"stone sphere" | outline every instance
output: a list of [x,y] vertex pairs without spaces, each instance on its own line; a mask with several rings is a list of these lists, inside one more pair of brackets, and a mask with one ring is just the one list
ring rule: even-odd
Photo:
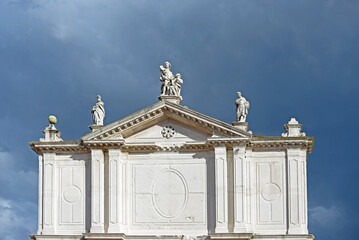
[[54,115],[50,115],[48,118],[49,123],[52,124],[56,124],[57,123],[57,119]]

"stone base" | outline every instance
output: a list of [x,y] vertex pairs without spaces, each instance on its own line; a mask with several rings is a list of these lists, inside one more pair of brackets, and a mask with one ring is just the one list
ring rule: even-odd
[[236,127],[237,128],[238,128],[247,132],[248,130],[248,122],[232,122],[232,125]]
[[103,128],[103,125],[90,125],[89,127],[92,131],[93,133],[95,131]]
[[186,239],[209,240],[226,240],[230,239],[235,240],[250,240],[254,239],[271,240],[279,240],[277,239],[286,240],[314,240],[314,236],[310,234],[302,234],[294,235],[290,234],[280,235],[260,235],[249,233],[225,233],[213,234],[201,236],[193,237],[195,236],[173,235],[128,235],[121,233],[85,233],[81,236],[77,235],[29,235],[32,240],[90,240],[130,240],[144,240],[142,239],[151,240],[181,240]]
[[171,96],[165,95],[161,95],[157,98],[161,101],[165,101],[170,102],[177,104],[180,104],[182,100],[183,100],[181,96]]

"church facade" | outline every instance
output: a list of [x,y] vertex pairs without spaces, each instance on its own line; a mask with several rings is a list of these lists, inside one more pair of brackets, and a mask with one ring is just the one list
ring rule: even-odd
[[182,99],[180,92],[183,81],[180,74],[172,75],[170,63],[166,63],[165,67],[161,66],[161,94],[157,103],[111,124],[104,126],[105,109],[100,97],[92,110],[93,122],[90,133],[75,141],[63,141],[55,125],[57,120],[53,115],[49,119],[50,124],[44,131],[45,137],[36,142],[29,143],[30,147],[38,154],[39,168],[39,198],[38,231],[31,239],[55,240],[90,239],[96,240],[115,239],[276,239],[301,240],[314,239],[313,235],[308,234],[307,201],[307,155],[312,152],[314,139],[301,132],[302,126],[293,117],[285,126],[285,133],[278,137],[255,136],[248,128],[246,119],[249,109],[249,102],[239,93],[236,101],[237,121],[231,124],[220,121],[180,105]]

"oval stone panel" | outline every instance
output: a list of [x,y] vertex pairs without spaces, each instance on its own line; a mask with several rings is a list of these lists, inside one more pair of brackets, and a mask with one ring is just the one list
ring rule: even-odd
[[266,183],[262,188],[261,194],[264,199],[270,202],[274,201],[280,198],[281,193],[281,189],[280,188],[277,184],[271,183]]
[[81,198],[81,190],[76,186],[67,186],[63,191],[63,197],[66,202],[73,204],[79,202]]
[[152,190],[152,196],[153,204],[157,212],[162,216],[166,218],[172,218],[178,216],[184,209],[188,199],[188,194],[187,185],[183,176],[177,171],[173,169],[167,169],[161,174],[157,177],[153,185]]

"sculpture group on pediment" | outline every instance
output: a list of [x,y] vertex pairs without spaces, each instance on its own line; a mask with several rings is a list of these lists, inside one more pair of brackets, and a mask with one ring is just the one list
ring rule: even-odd
[[177,73],[175,76],[171,71],[171,65],[169,62],[165,62],[165,66],[160,65],[161,74],[160,81],[162,82],[161,89],[161,96],[180,96],[181,88],[182,83],[183,85],[183,81],[181,78],[181,74]]

